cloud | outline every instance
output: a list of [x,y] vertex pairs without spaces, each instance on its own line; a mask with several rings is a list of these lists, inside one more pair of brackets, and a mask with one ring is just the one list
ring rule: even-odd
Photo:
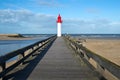
[[59,1],[53,0],[36,0],[37,4],[41,6],[50,7],[62,7],[63,5],[58,2]]
[[120,22],[118,21],[119,22],[115,22],[105,19],[90,20],[89,21],[85,20],[73,19],[66,19],[65,21],[64,19],[63,26],[63,32],[66,33],[81,33],[85,34],[85,33],[100,34],[119,34],[120,32],[119,33],[120,29]]
[[20,21],[26,21],[26,18],[29,20],[30,17],[34,15],[29,11],[25,10],[14,10],[6,9],[4,10],[0,10],[0,23],[18,23]]
[[[45,33],[43,34],[47,33],[49,34],[53,33],[56,33],[56,28],[57,30],[56,23],[56,18],[57,16],[48,15],[46,14],[34,13],[28,10],[14,10],[7,9],[3,10],[0,10],[0,33],[25,33],[23,34],[28,33]],[[105,19],[88,20],[72,19],[66,19],[64,18],[62,25],[62,33],[97,33],[97,34],[101,33],[105,34],[106,33],[120,33],[120,21],[112,21]]]
[[[55,24],[56,20],[54,16],[53,16],[42,14],[37,14],[30,12],[32,11],[24,10],[13,10],[8,9],[4,10],[0,10],[0,32],[11,33],[11,32],[13,33],[18,31],[18,33],[35,33],[33,32],[37,33],[46,33],[50,30],[50,32],[56,33],[55,32],[54,26],[56,28],[56,23]],[[32,32],[32,30],[33,30],[35,31]],[[49,29],[50,27],[51,29]],[[7,32],[8,31],[10,32]]]

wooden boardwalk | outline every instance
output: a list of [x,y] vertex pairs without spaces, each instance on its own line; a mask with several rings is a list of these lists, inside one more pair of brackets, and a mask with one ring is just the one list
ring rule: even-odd
[[88,67],[84,65],[82,66],[77,60],[73,54],[73,52],[69,49],[68,48],[65,43],[63,39],[61,38],[57,38],[56,40],[51,47],[44,57],[38,64],[34,70],[32,72],[28,78],[28,80],[97,80],[97,78],[96,78]]
[[[16,77],[17,77],[16,80],[98,80],[98,79],[93,73],[93,71],[77,58],[72,50],[68,48],[64,40],[62,39],[64,38],[57,38],[53,44],[42,59],[43,60],[35,61],[37,62],[36,67],[32,68],[31,72],[29,70],[30,69],[29,67],[27,71],[25,71],[27,70],[23,70],[19,73],[18,73]],[[30,73],[26,78],[23,77],[21,77],[26,75],[27,72],[28,70]],[[15,79],[16,78],[12,79],[15,80]],[[34,62],[33,65],[35,64]]]

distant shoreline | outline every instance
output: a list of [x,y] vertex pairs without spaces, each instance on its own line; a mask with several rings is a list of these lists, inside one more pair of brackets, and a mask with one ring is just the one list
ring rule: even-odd
[[19,34],[0,34],[0,40],[26,40],[33,39],[30,37],[24,37],[23,35]]
[[24,37],[20,34],[0,34],[0,36],[12,37]]

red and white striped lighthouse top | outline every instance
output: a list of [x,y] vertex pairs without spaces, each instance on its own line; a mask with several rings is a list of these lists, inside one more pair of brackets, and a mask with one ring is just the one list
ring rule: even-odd
[[61,17],[59,13],[57,20],[57,23],[62,23]]

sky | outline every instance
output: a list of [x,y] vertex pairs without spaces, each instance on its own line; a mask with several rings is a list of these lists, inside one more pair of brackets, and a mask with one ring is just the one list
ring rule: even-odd
[[63,21],[62,26],[62,33],[75,34],[120,34],[120,4],[120,0],[0,0],[0,32],[1,34],[8,33],[30,34],[56,34],[57,30],[57,25],[56,21],[58,14],[60,14],[62,18]]

